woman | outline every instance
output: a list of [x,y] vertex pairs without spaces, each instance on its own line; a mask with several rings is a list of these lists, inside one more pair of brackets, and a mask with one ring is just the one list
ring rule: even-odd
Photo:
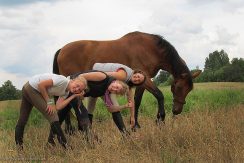
[[[107,98],[107,96],[111,93],[122,95],[126,94],[128,91],[128,87],[124,82],[117,80],[113,77],[109,76],[103,72],[97,71],[92,71],[94,72],[89,72],[76,74],[70,77],[74,78],[78,76],[80,77],[84,77],[87,81],[88,89],[84,95],[84,97],[95,97],[93,98],[104,96],[103,100],[106,104],[107,105],[111,105]],[[79,99],[75,98],[64,109],[59,111],[58,113],[60,124],[62,123],[65,118],[72,107],[76,110],[75,111],[77,118],[78,122],[78,126],[80,130],[86,130],[90,125],[90,123],[87,110]],[[132,106],[131,101],[126,104],[121,106],[116,107],[110,106],[109,110],[112,114],[115,122],[120,131],[125,131],[125,126],[122,120],[121,116],[120,111],[125,108],[131,108]],[[50,133],[48,141],[51,145],[55,145],[54,138],[54,134],[51,130]]]
[[[95,63],[93,67],[93,70],[103,71],[110,76],[111,76],[128,84],[129,85],[128,100],[131,104],[132,106],[130,109],[130,119],[131,127],[133,127],[135,122],[134,117],[134,100],[132,91],[132,87],[134,86],[138,86],[144,83],[146,79],[146,76],[142,71],[138,70],[133,70],[130,68],[122,64],[116,63]],[[94,110],[95,110],[95,106],[97,99],[98,98],[95,98],[89,97],[88,102],[88,107],[87,107],[89,115],[89,119],[91,120],[92,123],[93,114]],[[119,107],[116,97],[111,93],[108,97],[112,104],[109,106],[107,106],[108,108],[112,106],[117,107]]]
[[[17,146],[21,149],[23,149],[23,139],[24,129],[33,106],[39,110],[50,123],[52,132],[56,133],[58,138],[59,143],[65,148],[66,148],[67,141],[60,126],[59,119],[56,110],[60,110],[66,106],[74,98],[82,96],[87,86],[87,81],[81,76],[71,80],[61,75],[51,74],[41,74],[33,77],[23,86],[22,91],[22,100],[20,108],[20,113],[18,121],[15,130],[15,139]],[[60,96],[57,102],[56,107],[53,102],[50,98],[50,96]],[[73,95],[67,98],[70,91]]]

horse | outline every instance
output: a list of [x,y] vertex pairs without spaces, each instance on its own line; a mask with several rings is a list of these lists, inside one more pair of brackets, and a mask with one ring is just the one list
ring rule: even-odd
[[126,65],[133,69],[139,69],[145,72],[147,76],[145,83],[141,86],[136,87],[134,96],[135,104],[135,124],[134,128],[140,128],[140,125],[138,121],[138,112],[142,97],[146,88],[157,100],[158,104],[158,111],[156,117],[156,122],[161,122],[165,120],[164,98],[163,94],[151,80],[157,74],[160,69],[169,72],[173,77],[173,81],[171,85],[171,91],[173,94],[173,104],[172,111],[174,116],[181,113],[183,109],[183,105],[186,103],[185,99],[187,95],[193,88],[193,79],[197,77],[201,73],[201,69],[192,73],[190,72],[184,60],[179,55],[175,48],[165,39],[159,35],[152,34],[136,31],[127,34],[118,39],[114,40],[99,41],[93,40],[81,40],[68,43],[55,53],[53,64],[53,73],[60,74],[67,76],[83,71],[91,70],[95,63],[118,63]]

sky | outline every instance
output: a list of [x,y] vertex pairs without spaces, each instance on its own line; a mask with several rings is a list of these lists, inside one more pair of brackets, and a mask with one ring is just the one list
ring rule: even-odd
[[34,75],[48,72],[52,72],[52,63],[55,52],[66,44],[73,41],[80,40],[108,40],[117,39],[130,32],[137,31],[161,35],[175,47],[179,54],[185,61],[190,69],[194,69],[198,67],[203,70],[206,57],[216,50],[220,51],[222,49],[227,53],[230,59],[235,58],[244,58],[244,0],[203,0],[205,1],[194,0],[91,0],[0,0],[0,87],[5,81],[10,80],[16,88],[21,89],[24,84]]

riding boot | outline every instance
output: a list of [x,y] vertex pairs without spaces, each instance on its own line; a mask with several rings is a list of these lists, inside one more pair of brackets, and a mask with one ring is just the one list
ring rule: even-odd
[[51,127],[48,139],[48,144],[50,144],[52,146],[56,146],[56,144],[54,140],[55,136],[55,134],[53,130],[52,129]]
[[53,133],[57,134],[57,138],[60,144],[66,149],[67,149],[67,141],[65,136],[61,128],[61,126],[59,122],[60,121],[54,121],[56,122],[52,122],[51,125],[51,129]]
[[16,125],[15,132],[15,141],[17,146],[21,151],[23,148],[23,138],[24,130],[25,126],[23,125]]
[[84,120],[80,120],[78,124],[78,127],[79,131],[83,132],[87,132],[90,128],[91,130],[91,124],[89,119],[82,119]]
[[91,126],[92,124],[93,118],[93,114],[88,114],[88,116]]
[[75,127],[73,126],[72,126],[70,117],[70,113],[68,113],[65,118],[65,133],[71,135],[73,135],[75,131]]
[[83,104],[82,102],[79,107],[80,108],[75,107],[77,108],[74,108],[77,113],[78,111],[77,116],[78,123],[79,129],[79,130],[83,132],[85,131],[86,133],[90,128],[91,130],[91,126],[90,117],[87,110]]
[[116,125],[120,131],[120,132],[125,133],[126,131],[126,127],[125,126],[121,115],[120,112],[113,112],[112,115],[114,121]]

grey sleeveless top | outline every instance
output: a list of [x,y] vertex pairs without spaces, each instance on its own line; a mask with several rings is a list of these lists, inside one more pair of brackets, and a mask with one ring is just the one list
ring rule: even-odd
[[95,70],[107,72],[115,72],[119,69],[122,68],[126,71],[127,75],[125,82],[128,83],[130,80],[133,74],[133,70],[130,68],[122,64],[116,63],[95,63],[93,66],[93,70]]

